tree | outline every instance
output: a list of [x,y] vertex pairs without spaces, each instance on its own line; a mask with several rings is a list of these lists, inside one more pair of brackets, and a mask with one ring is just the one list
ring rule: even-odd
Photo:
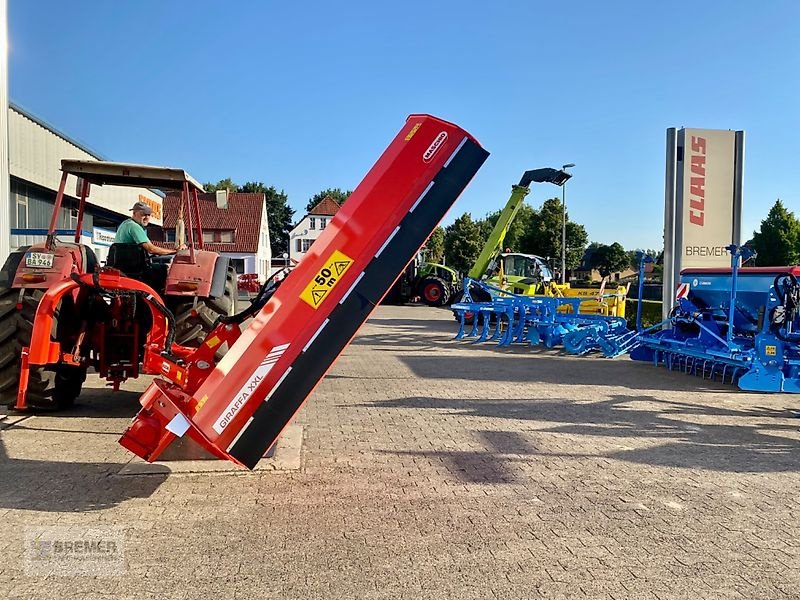
[[330,196],[334,200],[340,205],[344,204],[348,197],[352,194],[352,190],[344,191],[339,188],[328,188],[316,194],[310,198],[305,209],[308,214],[314,207],[326,197]]
[[636,248],[638,249],[627,251],[629,259],[628,267],[633,270],[638,271],[640,266],[640,262],[643,256],[648,256],[652,258],[654,263],[655,264],[663,253],[663,251],[652,249],[648,249]]
[[760,230],[753,233],[752,246],[757,252],[756,262],[757,266],[777,266],[797,264],[800,259],[800,223],[793,213],[785,208],[779,198],[770,210],[767,216],[761,223]]
[[630,257],[619,242],[615,242],[610,245],[599,244],[593,248],[589,260],[590,267],[599,271],[601,276],[608,277],[613,273],[624,269],[630,265]]
[[478,257],[484,244],[479,223],[473,220],[470,213],[465,213],[445,229],[445,255],[448,266],[460,272],[467,272]]
[[261,182],[247,182],[241,187],[229,178],[225,178],[214,184],[209,182],[204,185],[205,192],[215,192],[226,188],[229,192],[250,193],[261,193],[265,195],[271,250],[274,257],[288,251],[288,235],[292,227],[294,211],[289,205],[286,193],[282,189],[279,193],[274,186],[267,186]]
[[[533,219],[535,218],[536,212],[530,205],[523,203],[519,208],[514,219],[508,228],[503,244],[503,250],[509,248],[514,251],[520,251],[522,240]],[[501,211],[499,210],[488,214],[485,218],[478,222],[481,228],[481,234],[484,241],[489,237],[500,216]]]
[[425,259],[427,262],[441,264],[444,257],[444,251],[445,231],[441,226],[437,226],[428,239],[425,245]]
[[[560,264],[563,214],[561,200],[557,198],[552,198],[545,201],[539,211],[532,211],[526,230],[519,240],[520,248],[515,250],[525,253],[535,254],[553,259],[555,263]],[[580,265],[588,240],[588,236],[584,227],[569,220],[567,213],[566,228],[566,269],[575,269]]]
[[229,178],[225,178],[214,184],[210,182],[204,184],[204,190],[207,192],[215,192],[226,188],[229,192],[235,192],[239,190],[239,186]]
[[288,204],[288,196],[282,189],[279,193],[274,186],[267,186],[261,182],[247,182],[236,190],[243,193],[263,193],[265,197],[272,254],[276,256],[288,251],[288,237],[293,225],[293,216],[295,212]]

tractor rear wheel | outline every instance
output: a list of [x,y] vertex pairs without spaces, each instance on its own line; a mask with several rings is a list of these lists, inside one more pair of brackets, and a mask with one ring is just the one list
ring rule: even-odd
[[215,298],[199,298],[195,307],[193,301],[178,303],[175,309],[176,331],[176,344],[198,348],[212,330],[219,316],[229,316],[235,314],[236,297],[238,293],[235,268],[229,266],[223,295]]
[[[21,348],[30,346],[34,317],[40,301],[44,294],[42,290],[26,290],[22,302],[22,309],[17,309],[19,289],[0,288],[0,405],[13,406],[16,402],[21,366]],[[80,393],[83,382],[86,376],[86,369],[61,365],[53,366],[47,369],[38,366],[30,367],[26,401],[30,408],[50,410],[69,408]],[[54,331],[57,326],[58,313],[54,318]]]
[[449,286],[445,281],[437,277],[429,277],[422,280],[419,285],[419,293],[423,303],[429,306],[438,307],[445,305],[449,298]]

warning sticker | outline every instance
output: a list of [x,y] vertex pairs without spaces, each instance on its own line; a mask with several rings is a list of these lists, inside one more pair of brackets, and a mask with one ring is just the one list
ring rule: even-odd
[[353,263],[353,260],[338,250],[335,251],[300,295],[299,297],[315,309],[319,307],[322,302],[339,281]]
[[776,356],[777,352],[777,346],[775,345],[766,345],[765,348],[765,352],[767,356]]

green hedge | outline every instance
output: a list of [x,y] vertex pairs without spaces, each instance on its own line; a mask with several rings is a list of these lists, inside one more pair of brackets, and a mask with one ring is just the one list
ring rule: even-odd
[[[655,301],[643,300],[642,323],[645,328],[652,326],[662,321],[662,301]],[[636,326],[637,300],[628,298],[626,301],[626,318],[631,329],[635,329]]]

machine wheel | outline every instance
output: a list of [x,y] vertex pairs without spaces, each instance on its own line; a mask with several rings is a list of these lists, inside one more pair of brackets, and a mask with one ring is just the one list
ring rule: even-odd
[[[22,310],[16,308],[20,290],[5,288],[0,290],[0,404],[13,406],[16,402],[21,362],[20,357],[22,348],[30,345],[35,313],[41,299],[44,294],[42,290],[27,290],[23,298]],[[77,367],[58,366],[55,370],[46,370],[40,367],[34,367],[30,369],[27,393],[27,403],[31,408],[51,410],[67,408],[72,405],[79,394],[87,371]]]
[[218,316],[229,316],[235,314],[235,305],[238,292],[235,269],[229,266],[223,296],[215,298],[198,298],[196,309],[193,302],[182,302],[176,306],[175,314],[176,324],[176,343],[190,347],[198,347],[203,341],[213,328]]
[[429,277],[422,280],[419,286],[420,295],[423,303],[429,306],[438,307],[445,305],[449,298],[449,287],[442,279],[435,277]]

